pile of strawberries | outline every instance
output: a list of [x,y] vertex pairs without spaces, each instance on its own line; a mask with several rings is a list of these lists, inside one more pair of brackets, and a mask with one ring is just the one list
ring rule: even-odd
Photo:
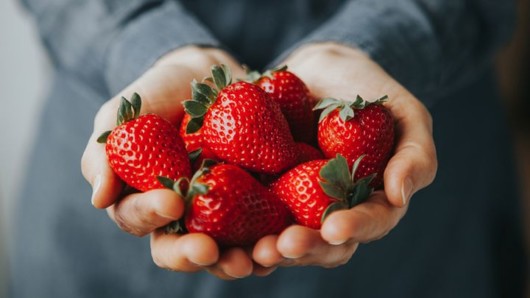
[[336,210],[351,208],[366,199],[374,188],[382,187],[383,172],[393,149],[394,137],[394,125],[392,115],[383,104],[387,96],[368,102],[358,96],[353,102],[324,97],[313,107],[312,97],[303,81],[284,67],[263,73],[250,72],[247,81],[232,82],[231,72],[226,65],[213,65],[211,77],[201,82],[192,81],[192,99],[182,102],[186,112],[179,129],[158,115],[150,114],[140,115],[141,101],[139,94],[134,94],[130,101],[123,98],[118,113],[117,127],[101,136],[98,142],[105,143],[109,164],[118,176],[130,186],[140,191],[168,187],[179,193],[186,203],[186,212],[181,220],[170,225],[167,230],[182,232],[201,232],[210,235],[222,246],[249,246],[265,235],[279,233],[289,225],[295,223],[318,229],[327,215]]

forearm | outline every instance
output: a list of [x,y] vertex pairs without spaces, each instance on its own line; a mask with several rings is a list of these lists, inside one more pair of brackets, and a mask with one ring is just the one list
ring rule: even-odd
[[218,42],[209,33],[205,28],[176,1],[154,1],[145,0],[108,2],[103,0],[82,2],[67,0],[23,0],[27,9],[33,13],[38,24],[41,36],[55,66],[76,76],[99,89],[107,90],[109,95],[113,95],[142,74],[163,55],[177,48],[187,45],[217,46]]
[[421,97],[431,98],[442,90],[454,88],[464,83],[486,67],[490,61],[494,52],[511,33],[513,5],[510,1],[495,2],[478,0],[456,1],[440,1],[408,0],[404,1],[382,0],[368,1],[358,0],[347,2],[331,19],[292,48],[288,53],[305,45],[314,43],[333,42],[361,49],[380,65],[392,76],[414,93]]

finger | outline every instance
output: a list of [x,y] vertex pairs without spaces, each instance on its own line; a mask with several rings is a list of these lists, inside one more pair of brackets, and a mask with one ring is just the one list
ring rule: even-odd
[[255,263],[253,267],[253,275],[260,277],[264,277],[268,276],[274,272],[277,268],[276,266],[274,267],[264,267],[260,265]]
[[141,193],[135,193],[127,196],[107,209],[110,217],[114,220],[119,227],[123,230],[137,236],[143,236],[178,219],[182,216],[185,207],[182,199],[172,190],[159,189]]
[[413,194],[431,183],[434,179],[437,169],[437,160],[435,147],[432,135],[432,120],[429,113],[423,105],[411,96],[402,96],[390,101],[388,105],[396,120],[397,141],[396,146],[395,153],[389,161],[384,174],[385,191],[389,200],[394,206],[401,207],[407,204]]
[[93,186],[92,204],[98,208],[106,208],[116,201],[121,190],[122,184],[119,179],[113,172],[108,164],[104,145],[96,142],[97,138],[106,131],[110,131],[115,127],[118,108],[122,97],[130,98],[133,93],[137,92],[142,98],[141,114],[154,113],[175,124],[179,122],[184,112],[181,101],[191,97],[190,83],[197,75],[185,67],[174,65],[152,68],[142,76],[101,107],[95,118],[93,131],[83,155],[81,165],[84,177]]
[[223,279],[238,279],[246,277],[252,274],[253,270],[253,263],[251,259],[247,253],[242,248],[234,247],[236,248],[231,248],[223,252],[219,260],[215,265],[208,268],[208,272],[217,276]]
[[270,235],[264,237],[257,242],[254,247],[252,254],[254,261],[260,265],[266,268],[276,266],[280,264],[284,260],[277,248],[278,235]]
[[305,227],[298,225],[293,225],[282,232],[279,236],[277,243],[277,248],[280,253],[284,258],[293,259],[298,259],[303,257],[307,255],[315,245],[318,245],[321,240],[318,231]]
[[322,239],[319,231],[300,226],[293,226],[283,232],[278,239],[278,249],[283,256],[289,260],[283,263],[284,266],[293,266],[318,265],[327,268],[335,267],[346,263],[351,257],[357,248],[357,244],[352,242],[337,246],[331,245]]
[[166,234],[161,230],[157,230],[151,234],[151,252],[154,263],[159,267],[171,270],[183,272],[195,272],[205,268],[214,264],[218,261],[219,255],[219,251],[217,245],[213,239],[205,234],[197,233],[192,233],[184,235],[172,234]]
[[92,191],[91,202],[94,207],[99,208],[106,208],[113,204],[123,189],[124,185],[120,178],[115,174],[108,164],[106,155],[104,150],[104,146],[96,142],[97,137],[95,135],[91,137],[83,154],[81,162],[81,167],[83,175],[92,187]]
[[329,243],[335,245],[340,245],[349,241],[364,243],[379,239],[386,235],[390,230],[394,228],[406,212],[406,208],[398,208],[391,205],[386,198],[383,191],[377,191],[371,196],[369,200],[348,210],[337,211],[328,216],[322,225],[321,232],[322,238]]

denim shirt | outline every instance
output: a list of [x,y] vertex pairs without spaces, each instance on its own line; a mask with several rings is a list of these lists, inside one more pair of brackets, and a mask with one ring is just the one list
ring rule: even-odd
[[513,1],[468,0],[450,1],[416,0],[359,0],[341,1],[337,0],[251,1],[208,1],[200,0],[178,1],[146,0],[75,1],[69,0],[23,0],[26,6],[35,16],[42,38],[57,68],[63,69],[101,89],[105,88],[110,97],[138,77],[163,54],[182,46],[192,44],[225,48],[246,63],[256,68],[272,63],[302,45],[309,43],[333,41],[360,48],[366,52],[397,80],[421,98],[465,83],[485,69],[499,45],[510,37],[515,17]]

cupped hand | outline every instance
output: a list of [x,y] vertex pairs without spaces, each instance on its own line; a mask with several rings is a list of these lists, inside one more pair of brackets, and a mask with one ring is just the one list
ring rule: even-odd
[[81,164],[83,175],[93,188],[92,203],[96,208],[106,208],[109,215],[121,229],[137,236],[151,235],[151,249],[153,260],[161,267],[179,271],[194,271],[205,269],[222,278],[231,278],[249,275],[252,271],[252,261],[247,252],[240,248],[236,248],[221,252],[212,238],[202,234],[177,235],[164,233],[162,227],[180,218],[184,211],[183,200],[172,190],[154,190],[141,193],[132,193],[114,173],[108,164],[104,145],[97,143],[97,139],[103,132],[114,129],[116,116],[121,96],[128,98],[136,92],[142,96],[142,114],[149,113],[158,114],[177,126],[184,113],[181,102],[191,97],[190,83],[194,79],[199,81],[210,75],[210,67],[215,64],[226,64],[231,68],[235,78],[244,76],[244,72],[238,63],[222,50],[190,46],[178,49],[164,56],[147,72],[102,106],[95,117],[93,133],[89,140],[82,158]]
[[405,214],[411,197],[416,192],[433,182],[437,168],[436,152],[432,134],[432,119],[424,105],[365,54],[359,50],[345,46],[332,43],[308,45],[292,53],[284,63],[307,84],[315,98],[331,97],[348,100],[354,100],[357,94],[368,100],[388,95],[389,101],[385,104],[394,116],[396,128],[396,141],[395,152],[389,161],[384,174],[384,191],[377,191],[365,202],[349,210],[344,210],[333,213],[325,220],[320,231],[300,226],[292,226],[278,236],[269,236],[262,239],[254,247],[253,258],[258,264],[271,269],[277,266],[291,266],[316,265],[324,267],[333,267],[346,263],[352,256],[360,243],[365,243],[382,238],[394,228]]

